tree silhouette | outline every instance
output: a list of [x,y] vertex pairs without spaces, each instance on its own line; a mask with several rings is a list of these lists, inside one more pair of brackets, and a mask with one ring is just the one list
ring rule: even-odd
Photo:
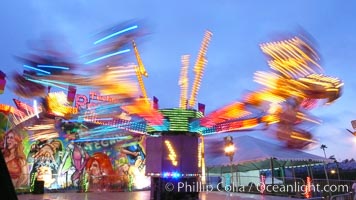
[[326,158],[326,154],[325,149],[328,147],[324,144],[323,144],[319,147],[323,150],[324,154],[325,159]]

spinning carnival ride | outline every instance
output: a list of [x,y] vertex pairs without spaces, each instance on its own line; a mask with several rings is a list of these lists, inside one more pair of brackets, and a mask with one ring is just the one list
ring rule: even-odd
[[[149,99],[145,88],[142,76],[148,76],[134,40],[143,34],[137,31],[138,25],[121,28],[112,28],[99,34],[100,39],[94,41],[95,47],[86,56],[85,64],[78,64],[68,60],[66,55],[52,51],[43,51],[21,58],[25,69],[22,74],[15,74],[12,79],[15,84],[14,93],[21,97],[33,100],[33,106],[15,100],[17,108],[1,104],[1,110],[9,116],[11,129],[22,128],[31,132],[30,140],[50,140],[61,136],[61,131],[74,133],[73,137],[65,135],[71,141],[78,144],[93,141],[117,140],[134,143],[143,136],[147,138],[146,149],[147,157],[145,161],[147,165],[146,174],[153,177],[154,184],[164,184],[163,178],[181,177],[187,181],[193,181],[204,172],[203,137],[217,133],[258,129],[269,130],[289,148],[304,148],[309,144],[316,142],[310,130],[318,121],[307,112],[321,103],[328,105],[340,97],[343,83],[336,78],[324,75],[316,52],[303,37],[295,37],[280,41],[261,44],[261,50],[266,54],[271,71],[255,73],[254,80],[262,86],[259,90],[249,92],[241,99],[205,115],[203,104],[199,104],[197,109],[195,109],[199,89],[207,61],[205,56],[213,33],[206,31],[194,67],[194,78],[188,98],[189,86],[188,74],[189,62],[189,55],[181,56],[182,67],[179,83],[181,89],[179,108],[158,109],[158,98]],[[138,64],[125,65],[123,55],[127,54],[132,48]],[[83,95],[76,94],[77,90],[91,90],[89,98]],[[5,75],[0,75],[0,83],[4,83]],[[183,158],[182,154],[190,154],[192,158]],[[183,147],[189,144],[190,149]],[[99,102],[93,104],[93,99]],[[52,89],[59,90],[51,93]],[[160,198],[155,194],[155,198]]]

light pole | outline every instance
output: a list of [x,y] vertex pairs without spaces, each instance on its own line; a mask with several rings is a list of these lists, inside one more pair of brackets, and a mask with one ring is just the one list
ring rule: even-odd
[[[224,137],[225,146],[224,151],[226,156],[228,156],[230,160],[230,171],[231,175],[230,180],[230,188],[228,192],[228,195],[226,199],[230,199],[230,193],[233,188],[232,188],[234,184],[232,184],[233,178],[233,172],[232,168],[233,162],[232,164],[234,154],[235,152],[235,147],[234,145],[232,136],[228,136]],[[226,189],[226,186],[225,187]]]
[[[326,178],[327,184],[328,185],[330,185],[329,182],[328,174],[326,166],[325,161],[323,162],[324,164],[324,170]],[[319,147],[323,150],[325,158],[327,158],[326,155],[325,148],[326,150],[327,146],[323,144]],[[329,197],[331,197],[331,192],[329,189]]]
[[338,177],[338,181],[340,181],[339,166],[339,164],[334,155],[333,155],[328,158],[334,160],[334,162],[336,166],[336,172]]

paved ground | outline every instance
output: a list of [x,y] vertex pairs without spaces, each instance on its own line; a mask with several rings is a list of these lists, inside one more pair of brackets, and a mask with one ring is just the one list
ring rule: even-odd
[[[139,191],[137,192],[103,192],[81,193],[57,193],[35,194],[22,194],[18,195],[18,200],[117,200],[121,199],[126,200],[150,200],[150,191]],[[200,200],[219,200],[223,199],[238,200],[285,200],[287,199],[292,200],[299,200],[295,198],[282,197],[263,195],[250,194],[238,193],[231,193],[230,199],[227,195],[227,193],[219,192],[208,192],[204,193],[200,193]]]

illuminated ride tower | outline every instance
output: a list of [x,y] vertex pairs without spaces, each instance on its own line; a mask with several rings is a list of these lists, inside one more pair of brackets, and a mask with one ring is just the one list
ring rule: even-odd
[[189,125],[194,119],[200,118],[203,116],[202,112],[194,110],[174,109],[165,109],[160,111],[168,123],[167,125],[168,129],[160,132],[149,132],[151,135],[160,137],[148,137],[146,140],[146,151],[147,155],[146,162],[146,174],[151,177],[151,199],[198,199],[202,186],[200,178],[201,172],[201,161],[199,141],[200,134],[194,132],[190,132]]
[[203,146],[199,145],[199,138],[201,135],[198,128],[195,132],[192,126],[197,119],[203,117],[204,111],[203,106],[200,106],[199,111],[192,109],[196,103],[196,98],[200,85],[201,80],[203,75],[204,67],[207,62],[205,55],[212,35],[211,31],[206,31],[197,58],[194,68],[195,76],[189,100],[188,97],[188,77],[189,55],[182,56],[182,69],[179,84],[181,88],[181,93],[180,97],[179,108],[173,109],[163,109],[159,110],[164,118],[164,125],[165,129],[160,131],[154,130],[147,130],[147,132],[153,136],[159,136],[147,138],[146,143],[147,160],[146,161],[146,174],[151,177],[151,199],[198,199],[201,183],[206,181],[200,179],[203,170],[205,169],[202,150]]

